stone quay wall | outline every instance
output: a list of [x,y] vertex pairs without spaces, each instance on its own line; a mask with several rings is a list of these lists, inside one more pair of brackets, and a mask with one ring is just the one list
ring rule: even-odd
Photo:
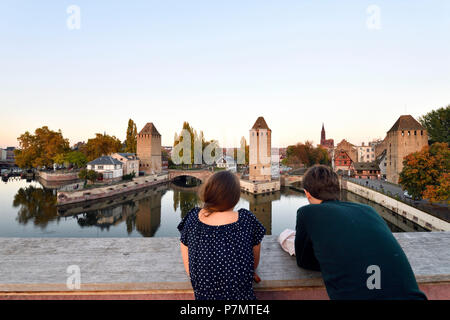
[[450,223],[433,216],[416,208],[371,189],[343,179],[341,179],[341,188],[349,191],[381,205],[390,210],[391,210],[400,215],[431,231],[450,231]]
[[151,175],[134,178],[132,181],[125,181],[121,183],[99,187],[91,189],[86,189],[78,191],[66,192],[58,191],[57,196],[57,203],[59,206],[64,205],[111,197],[141,189],[147,187],[156,185],[168,182],[168,174],[154,174],[156,175]]
[[78,175],[79,171],[60,173],[56,172],[52,172],[38,171],[38,174],[40,178],[50,182],[71,181],[79,179]]

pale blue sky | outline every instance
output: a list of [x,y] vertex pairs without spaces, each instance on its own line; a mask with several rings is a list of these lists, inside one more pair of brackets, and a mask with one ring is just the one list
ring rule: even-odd
[[[328,137],[337,142],[344,138],[356,144],[376,138],[382,138],[400,115],[407,113],[417,117],[433,109],[450,104],[450,1],[363,1],[300,0],[294,1],[188,1],[80,1],[10,1],[0,0],[0,104],[1,108],[0,147],[17,144],[16,137],[25,131],[46,125],[55,130],[60,129],[72,144],[93,137],[96,132],[113,134],[124,140],[128,118],[135,119],[139,131],[146,122],[153,122],[162,135],[164,145],[172,145],[174,133],[180,130],[184,120],[204,131],[207,139],[219,139],[224,146],[236,145],[243,134],[248,140],[248,131],[258,116],[263,115],[273,131],[273,146],[284,146],[308,139],[319,143],[321,126],[324,121]],[[69,30],[66,25],[68,5],[78,5],[81,10],[81,30]],[[380,7],[381,30],[371,30],[367,26],[369,4]]]

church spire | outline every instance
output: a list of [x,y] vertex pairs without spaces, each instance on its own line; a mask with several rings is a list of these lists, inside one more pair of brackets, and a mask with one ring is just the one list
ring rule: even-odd
[[321,139],[321,145],[326,139],[326,135],[324,127],[324,123],[322,124]]

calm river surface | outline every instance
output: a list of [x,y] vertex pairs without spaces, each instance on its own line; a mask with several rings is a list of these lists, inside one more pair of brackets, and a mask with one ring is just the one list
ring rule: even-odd
[[[29,182],[17,178],[13,178],[6,182],[0,181],[0,237],[163,237],[178,237],[177,225],[192,207],[200,204],[195,189],[184,188],[171,184],[162,185],[135,193],[105,201],[96,201],[91,203],[61,208],[56,207],[56,190],[44,188],[37,180]],[[283,190],[269,195],[257,196],[243,193],[237,207],[251,210],[266,228],[268,235],[279,235],[285,228],[295,229],[296,213],[298,208],[308,203],[303,193],[290,189]],[[374,203],[369,203],[385,220],[393,232],[412,231],[425,231],[423,228]],[[368,201],[352,193],[343,192],[341,200],[369,204]]]

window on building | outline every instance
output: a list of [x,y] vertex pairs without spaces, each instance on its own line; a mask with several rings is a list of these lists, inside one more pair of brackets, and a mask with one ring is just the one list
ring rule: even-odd
[[417,134],[417,132],[415,130],[414,133],[415,137]]
[[104,166],[103,168],[103,165],[100,165],[98,166],[97,167],[98,170],[103,170]]
[[421,135],[423,135],[423,130],[421,130]]
[[402,130],[401,135],[404,136],[404,131],[403,132]]
[[408,136],[410,136],[410,131],[408,131]]

